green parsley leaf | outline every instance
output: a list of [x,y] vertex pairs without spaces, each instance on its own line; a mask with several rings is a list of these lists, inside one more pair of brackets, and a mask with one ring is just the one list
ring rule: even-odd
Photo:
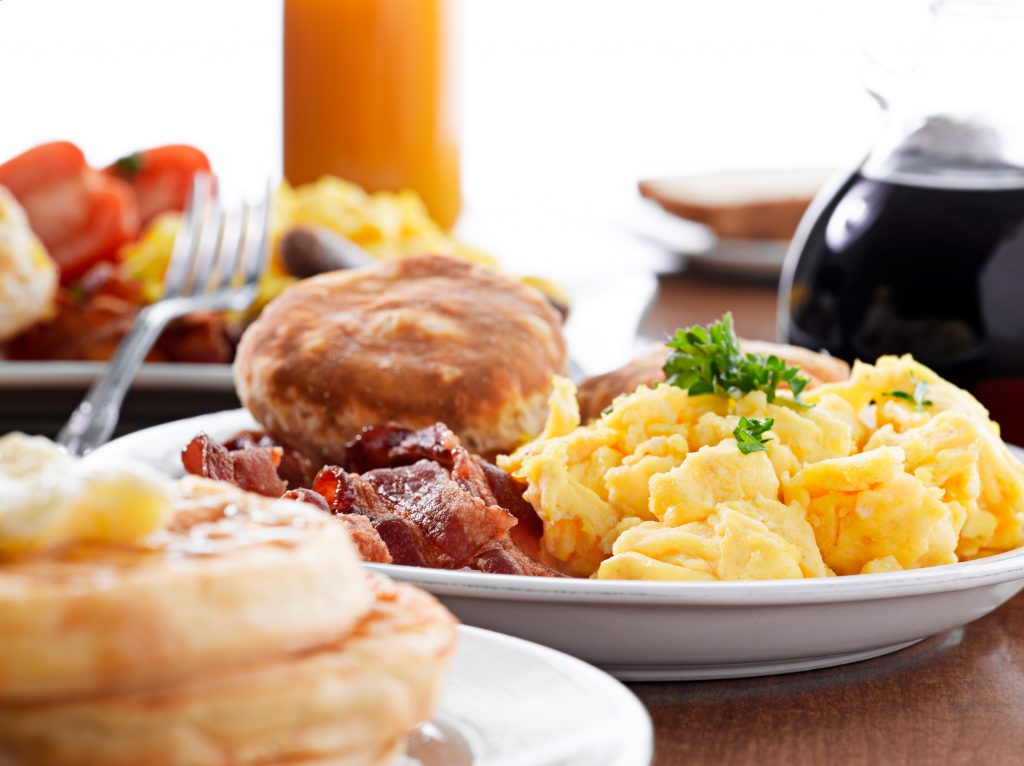
[[888,391],[881,392],[881,395],[912,402],[915,406],[916,411],[922,412],[925,406],[933,406],[933,401],[927,398],[929,389],[929,384],[924,380],[917,381],[912,375],[911,379],[914,384],[914,389],[912,393],[900,390]]
[[761,419],[740,417],[739,423],[733,433],[740,451],[744,456],[753,452],[766,450],[766,443],[771,440],[771,437],[760,438],[774,426],[774,418]]
[[116,171],[121,177],[129,180],[135,177],[142,169],[145,163],[145,159],[141,153],[137,152],[117,159],[114,163],[114,167]]
[[692,395],[713,393],[737,398],[752,391],[764,391],[769,402],[775,402],[777,388],[784,383],[789,386],[796,404],[803,407],[808,406],[799,398],[809,382],[808,378],[799,375],[800,368],[788,365],[778,357],[741,352],[738,339],[734,331],[731,313],[727,313],[718,321],[705,328],[698,325],[678,330],[667,343],[671,351],[663,367],[667,383],[685,389]]

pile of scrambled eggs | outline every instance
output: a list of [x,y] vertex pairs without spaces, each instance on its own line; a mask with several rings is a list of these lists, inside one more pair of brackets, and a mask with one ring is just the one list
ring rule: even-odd
[[[326,176],[317,182],[294,187],[284,181],[276,192],[271,230],[272,252],[270,267],[261,284],[261,295],[257,305],[263,305],[296,280],[286,270],[279,255],[280,238],[293,226],[306,225],[322,226],[358,245],[375,257],[386,258],[427,253],[452,255],[487,266],[497,266],[494,257],[457,241],[432,219],[422,199],[413,191],[368,193],[357,185],[334,177]],[[161,298],[164,277],[182,217],[179,213],[166,213],[154,220],[138,241],[125,247],[120,255],[130,277],[143,281],[145,298],[152,302]]]
[[[848,380],[821,386],[802,395],[810,407],[796,406],[788,392],[779,391],[773,404],[758,390],[736,399],[712,394],[694,396],[672,385],[644,386],[620,398],[595,422],[581,426],[574,386],[558,379],[545,432],[513,454],[499,459],[500,466],[529,484],[525,495],[544,521],[543,547],[552,562],[573,576],[613,579],[678,580],[733,580],[817,577],[891,571],[951,563],[1007,550],[1024,544],[1024,468],[1012,457],[984,407],[969,394],[909,357],[881,357],[875,365],[856,363]],[[742,454],[732,434],[741,417],[775,419],[764,450]],[[926,404],[893,392],[911,392],[923,382],[928,386]]]

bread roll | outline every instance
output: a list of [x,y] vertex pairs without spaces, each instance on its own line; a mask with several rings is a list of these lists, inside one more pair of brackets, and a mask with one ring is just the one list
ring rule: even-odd
[[366,425],[391,421],[415,429],[441,421],[448,425],[471,451],[487,456],[516,448],[526,436],[542,430],[553,375],[565,370],[567,359],[560,317],[542,293],[489,269],[447,256],[421,256],[386,261],[371,267],[327,273],[293,285],[269,305],[243,335],[235,365],[236,386],[241,401],[273,437],[325,462],[338,464],[344,460],[344,445]]

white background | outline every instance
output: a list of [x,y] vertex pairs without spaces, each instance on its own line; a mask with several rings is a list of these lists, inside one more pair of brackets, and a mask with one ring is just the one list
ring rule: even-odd
[[[583,360],[593,370],[610,368],[628,354],[636,323],[654,287],[649,270],[675,270],[679,260],[621,225],[637,202],[636,181],[642,177],[727,168],[778,166],[842,166],[856,164],[878,125],[878,110],[861,86],[865,42],[897,59],[907,54],[905,15],[913,16],[921,0],[460,0],[460,41],[464,185],[467,202],[459,236],[494,253],[512,271],[544,274],[568,286],[577,300],[569,337],[577,325],[604,342]],[[79,143],[96,165],[136,149],[171,142],[192,142],[209,153],[226,192],[261,188],[267,176],[281,173],[281,0],[0,0],[0,159],[47,139],[66,138]]]
[[[722,0],[462,0],[464,181],[470,205],[606,201],[632,195],[637,177],[684,171],[763,165],[828,165],[850,161],[865,146],[876,122],[875,107],[859,86],[860,43],[887,21],[883,15],[854,0]],[[140,146],[168,141],[192,141],[208,151],[227,182],[280,169],[280,0],[0,0],[0,69],[4,78],[0,151],[5,155],[48,138],[67,137],[80,142],[98,163]]]

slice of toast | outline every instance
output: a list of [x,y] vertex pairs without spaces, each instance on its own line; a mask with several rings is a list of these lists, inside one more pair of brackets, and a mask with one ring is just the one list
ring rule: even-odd
[[726,171],[697,175],[639,181],[639,190],[642,196],[655,202],[668,212],[707,225],[721,238],[734,239],[788,239],[792,237],[801,218],[815,194],[828,179],[831,172],[823,169],[764,169],[758,170]]

